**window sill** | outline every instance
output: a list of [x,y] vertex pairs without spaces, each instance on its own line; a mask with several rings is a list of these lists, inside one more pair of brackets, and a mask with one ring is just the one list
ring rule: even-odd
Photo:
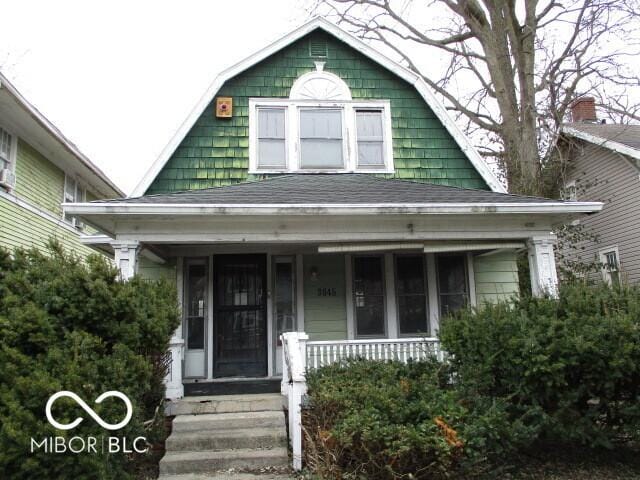
[[394,174],[396,170],[382,169],[364,169],[352,170],[338,169],[340,170],[332,169],[301,169],[297,170],[279,169],[261,169],[259,170],[251,169],[247,172],[252,175],[269,174],[317,174],[321,173],[334,174],[346,174],[350,173],[367,174]]

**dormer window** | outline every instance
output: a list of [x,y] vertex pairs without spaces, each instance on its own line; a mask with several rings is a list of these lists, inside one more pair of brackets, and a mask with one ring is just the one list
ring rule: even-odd
[[318,61],[319,70],[303,75],[292,85],[290,99],[253,98],[249,100],[250,173],[286,173],[351,172],[390,173],[394,171],[392,154],[390,102],[385,100],[353,101],[348,86],[336,75],[322,71],[322,64]]
[[300,169],[344,169],[344,141],[342,116],[344,111],[340,108],[328,108],[318,107],[306,108],[302,107],[299,111],[299,121],[300,131],[299,135],[300,147]]

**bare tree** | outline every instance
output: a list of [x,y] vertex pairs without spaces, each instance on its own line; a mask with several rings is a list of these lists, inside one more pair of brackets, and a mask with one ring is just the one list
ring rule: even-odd
[[[627,89],[640,85],[640,76],[629,67],[640,50],[640,2],[636,0],[433,0],[425,3],[408,0],[316,0],[315,10],[336,19],[362,38],[382,43],[414,71],[421,73],[426,82],[444,99],[447,108],[454,111],[465,122],[467,131],[477,143],[481,153],[497,161],[512,193],[540,194],[546,191],[541,170],[553,153],[556,136],[572,102],[578,95],[591,94],[617,120],[638,120],[639,105],[627,96]],[[420,70],[421,59],[435,52],[445,56],[447,65],[436,79]],[[437,13],[443,16],[434,22]]]

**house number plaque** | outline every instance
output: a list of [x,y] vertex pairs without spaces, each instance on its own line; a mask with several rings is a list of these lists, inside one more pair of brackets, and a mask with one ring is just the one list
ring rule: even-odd
[[333,297],[337,296],[337,289],[334,287],[323,287],[317,289],[317,295],[320,297]]

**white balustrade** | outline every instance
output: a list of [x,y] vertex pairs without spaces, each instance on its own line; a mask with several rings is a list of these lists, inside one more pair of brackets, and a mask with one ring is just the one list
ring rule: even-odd
[[435,357],[443,361],[443,356],[438,339],[431,337],[421,338],[377,339],[363,340],[317,341],[308,341],[306,345],[306,361],[308,369],[315,369],[350,358],[360,358],[370,360],[394,360],[407,363],[409,359],[419,361],[429,357]]
[[283,371],[281,389],[282,394],[286,396],[288,401],[288,422],[293,458],[292,462],[294,470],[302,470],[302,429],[301,406],[302,400],[307,391],[305,374],[309,370],[318,368],[348,359],[393,360],[404,362],[411,360],[419,361],[433,356],[440,361],[444,361],[444,354],[440,348],[440,341],[434,337],[417,338],[323,341],[308,341],[308,336],[301,332],[287,332],[282,334],[282,359]]

